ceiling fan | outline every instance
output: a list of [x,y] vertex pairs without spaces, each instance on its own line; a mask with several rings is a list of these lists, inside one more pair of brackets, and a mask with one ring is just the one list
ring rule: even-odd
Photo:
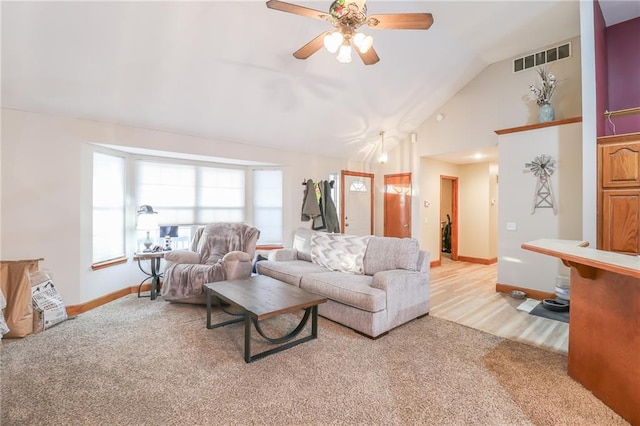
[[433,22],[432,14],[426,13],[382,14],[367,16],[366,0],[334,0],[327,13],[301,6],[276,0],[270,0],[266,2],[268,8],[327,21],[334,26],[335,30],[324,32],[292,54],[298,59],[306,59],[319,50],[324,46],[330,53],[338,53],[336,60],[343,63],[351,62],[352,45],[366,66],[377,63],[380,59],[373,47],[373,38],[355,30],[364,25],[374,29],[413,29],[426,30],[430,28]]

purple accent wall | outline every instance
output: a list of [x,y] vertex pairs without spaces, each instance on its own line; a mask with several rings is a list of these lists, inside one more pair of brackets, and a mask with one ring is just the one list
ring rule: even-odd
[[609,110],[616,110],[639,107],[640,105],[640,17],[611,26],[606,29],[608,73],[608,88]]
[[594,24],[595,64],[596,68],[595,72],[596,84],[596,98],[597,136],[602,136],[607,135],[608,126],[605,125],[604,113],[607,108],[608,92],[607,37],[606,26],[602,12],[598,0],[594,1]]
[[[607,109],[611,111],[640,107],[640,18],[635,18],[606,28],[608,80],[608,102]],[[640,132],[640,114],[612,118],[616,134]],[[613,134],[611,124],[606,121],[607,134]]]

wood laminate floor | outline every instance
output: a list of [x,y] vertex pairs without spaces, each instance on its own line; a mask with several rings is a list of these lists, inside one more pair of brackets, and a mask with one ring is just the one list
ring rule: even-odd
[[497,280],[497,264],[484,265],[452,261],[443,255],[441,266],[431,268],[431,304],[430,315],[448,320],[503,337],[524,342],[566,354],[568,347],[569,324],[536,316],[515,309],[524,301],[511,298],[508,294],[496,292],[495,288]]

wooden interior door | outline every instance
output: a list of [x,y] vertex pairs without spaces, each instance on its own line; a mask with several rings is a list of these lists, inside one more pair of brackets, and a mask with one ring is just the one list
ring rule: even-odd
[[384,175],[384,236],[404,238],[410,238],[412,234],[411,223],[411,173],[401,173],[403,174]]
[[373,235],[373,211],[374,193],[373,188],[374,174],[349,171],[341,171],[341,232],[353,235]]

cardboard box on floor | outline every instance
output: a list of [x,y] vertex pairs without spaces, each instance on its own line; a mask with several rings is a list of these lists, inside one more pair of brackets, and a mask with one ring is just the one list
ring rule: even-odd
[[50,275],[45,272],[40,271],[30,274],[32,302],[33,310],[33,333],[37,333],[53,326],[67,319],[66,308],[61,296],[57,290]]
[[6,261],[0,261],[0,288],[6,299],[7,305],[3,312],[9,331],[3,338],[19,338],[24,337],[32,333],[33,328],[32,319],[32,301],[29,274],[38,270],[38,265],[39,259],[32,260]]

